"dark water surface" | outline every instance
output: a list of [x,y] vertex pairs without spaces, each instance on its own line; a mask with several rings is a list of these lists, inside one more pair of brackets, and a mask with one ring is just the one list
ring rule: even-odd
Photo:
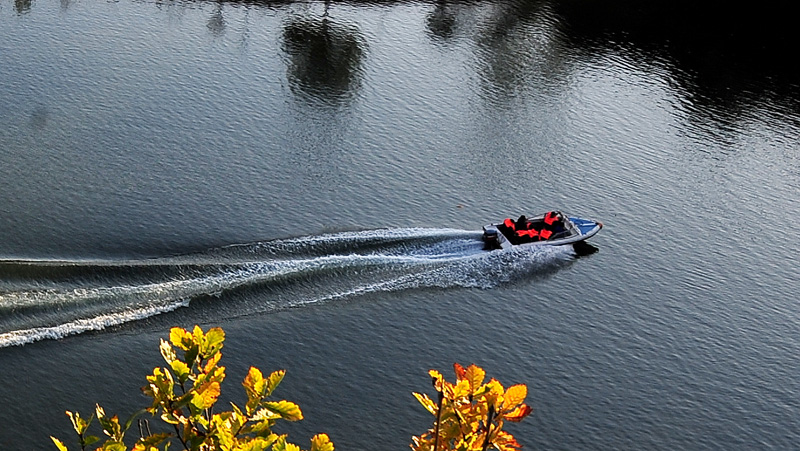
[[[91,2],[34,0],[0,3],[0,380],[0,449],[53,449],[48,435],[71,439],[66,409],[89,413],[96,401],[124,416],[147,403],[137,390],[160,359],[157,341],[174,325],[225,328],[230,398],[241,401],[238,385],[250,365],[289,371],[278,394],[301,404],[307,419],[284,430],[303,445],[314,432],[328,432],[340,450],[403,449],[432,422],[410,393],[429,388],[428,368],[449,372],[453,362],[476,363],[506,384],[528,383],[534,414],[509,430],[529,449],[792,449],[800,446],[800,320],[798,254],[800,247],[800,87],[789,14],[773,6],[745,12],[718,5],[610,3],[602,8],[581,1],[403,2]],[[479,243],[479,227],[487,221],[555,208],[601,221],[607,226],[592,241],[600,252],[579,259],[570,249],[484,253]]]

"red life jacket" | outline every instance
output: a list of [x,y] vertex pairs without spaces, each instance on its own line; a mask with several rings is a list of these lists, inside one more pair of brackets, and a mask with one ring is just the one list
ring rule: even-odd
[[531,229],[527,230],[521,230],[516,232],[517,237],[527,237],[532,239],[535,240],[540,236],[540,232],[534,229]]
[[552,211],[547,213],[544,217],[544,221],[546,225],[551,226],[558,220],[558,212]]
[[508,226],[511,230],[515,230],[515,225],[514,221],[510,218],[506,218],[503,223],[507,228]]
[[540,236],[542,240],[547,240],[552,236],[553,232],[549,230],[545,229],[543,229],[539,232],[539,236]]

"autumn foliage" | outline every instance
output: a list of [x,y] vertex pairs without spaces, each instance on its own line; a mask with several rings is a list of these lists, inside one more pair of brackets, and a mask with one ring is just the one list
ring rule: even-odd
[[[66,412],[76,433],[81,450],[85,451],[102,440],[98,436],[88,434],[91,423],[96,418],[106,438],[95,450],[116,451],[167,451],[173,444],[186,451],[301,451],[300,447],[287,441],[287,435],[278,435],[271,430],[279,420],[294,422],[304,418],[300,407],[291,401],[273,399],[273,394],[285,375],[285,370],[275,371],[265,377],[259,369],[251,367],[242,384],[246,397],[245,403],[241,406],[231,402],[231,410],[215,413],[215,406],[220,396],[226,368],[219,365],[225,334],[221,328],[212,328],[205,333],[196,325],[192,331],[179,328],[171,328],[169,341],[161,339],[160,352],[167,366],[155,368],[141,391],[153,402],[122,423],[117,416],[109,416],[99,404],[88,419],[70,411]],[[413,437],[411,447],[415,451],[483,451],[492,448],[502,451],[517,451],[521,446],[503,427],[505,422],[519,422],[532,411],[524,402],[528,388],[520,383],[505,389],[495,378],[485,382],[485,370],[475,365],[465,368],[455,363],[456,383],[449,383],[437,370],[429,370],[437,396],[436,402],[424,394],[413,394],[435,418],[434,426],[421,436]],[[327,434],[318,434],[311,439],[310,451],[334,451],[334,446]],[[146,413],[160,420],[160,432],[151,433],[149,420],[137,417]],[[125,437],[135,420],[138,426],[139,438]],[[67,446],[59,439],[51,437],[59,451],[68,451]]]
[[[212,328],[206,334],[196,325],[192,332],[179,328],[172,328],[169,342],[161,339],[160,351],[168,366],[154,369],[147,379],[148,384],[142,388],[143,393],[152,399],[152,404],[123,423],[115,416],[109,417],[98,404],[94,415],[85,420],[77,413],[67,412],[75,430],[82,450],[99,441],[99,437],[88,435],[87,430],[95,415],[107,439],[97,450],[126,451],[125,436],[137,415],[148,412],[166,423],[171,432],[151,433],[148,422],[139,423],[140,436],[132,447],[131,451],[155,451],[166,450],[176,441],[182,449],[194,451],[300,451],[299,446],[287,442],[287,436],[273,433],[272,429],[278,420],[300,421],[303,417],[300,407],[291,401],[269,399],[284,377],[285,370],[275,371],[265,378],[259,369],[251,367],[242,384],[248,401],[241,407],[231,402],[231,410],[215,413],[213,409],[221,393],[221,385],[225,378],[225,367],[219,365],[225,335],[221,328]],[[334,447],[326,434],[318,434],[311,439],[311,451],[333,451]],[[61,440],[51,437],[60,451],[68,449]]]
[[484,384],[486,375],[483,369],[473,364],[466,368],[457,363],[453,366],[456,374],[456,383],[450,383],[436,370],[429,370],[437,396],[436,403],[425,394],[413,393],[419,401],[436,418],[434,426],[421,436],[413,437],[411,447],[415,451],[435,451],[446,450],[469,451],[483,451],[491,448],[503,451],[516,451],[522,447],[514,437],[503,429],[505,421],[518,422],[531,413],[532,409],[524,403],[527,393],[527,387],[523,384],[514,385],[505,390],[501,383],[493,378]]

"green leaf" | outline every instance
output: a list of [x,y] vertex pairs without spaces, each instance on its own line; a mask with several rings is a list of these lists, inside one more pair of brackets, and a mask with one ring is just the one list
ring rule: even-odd
[[132,414],[126,421],[123,427],[123,431],[127,431],[131,426],[135,418],[147,412],[147,409],[140,409]]
[[222,349],[225,338],[225,334],[223,330],[217,327],[209,330],[206,334],[203,341],[202,350],[203,356],[207,358],[217,353]]
[[254,434],[262,437],[270,435],[272,433],[271,429],[274,425],[277,419],[281,419],[279,415],[271,412],[266,409],[261,409],[250,419],[251,423],[248,423],[243,429],[243,433],[250,434]]
[[169,438],[171,434],[163,433],[155,434],[145,437],[141,438],[137,441],[137,445],[140,444],[146,447],[153,447],[158,445]]
[[127,451],[127,447],[121,442],[108,440],[110,441],[105,442],[102,447],[101,449],[104,451]]
[[187,406],[192,400],[194,395],[194,391],[190,391],[183,395],[172,402],[171,407],[174,409],[181,409]]
[[288,437],[284,434],[285,435],[280,435],[276,440],[274,444],[273,443],[272,451],[286,451],[286,437]]
[[184,360],[187,365],[191,368],[195,364],[200,350],[198,346],[193,344],[184,354]]
[[181,360],[175,359],[170,364],[171,368],[176,375],[180,384],[185,383],[189,378],[191,371],[188,365]]
[[50,436],[51,439],[59,450],[60,451],[68,451],[68,448],[58,439],[52,436]]
[[147,381],[149,382],[149,386],[143,388],[143,392],[154,399],[153,407],[154,407],[167,402],[174,398],[174,382],[171,373],[159,367],[153,369],[153,374],[147,377]]

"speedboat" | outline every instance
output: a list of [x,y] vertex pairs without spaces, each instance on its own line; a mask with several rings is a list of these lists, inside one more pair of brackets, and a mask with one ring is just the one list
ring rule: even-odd
[[576,217],[568,216],[559,211],[552,211],[529,218],[522,216],[516,221],[509,219],[499,223],[490,224],[483,227],[483,235],[484,249],[488,250],[535,246],[559,246],[571,244],[581,246],[584,241],[598,233],[603,226],[602,222]]

